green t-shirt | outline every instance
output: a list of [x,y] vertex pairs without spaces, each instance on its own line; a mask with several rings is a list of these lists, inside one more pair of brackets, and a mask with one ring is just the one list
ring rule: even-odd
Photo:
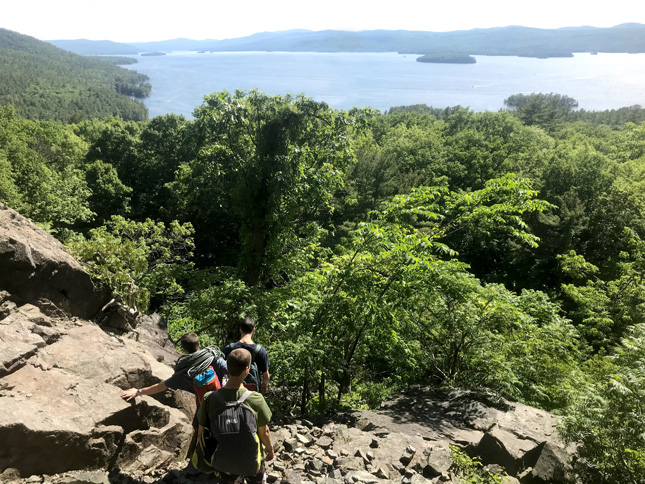
[[[252,391],[243,404],[252,410],[255,414],[257,427],[263,427],[267,425],[271,418],[272,414],[262,394],[258,392]],[[204,427],[209,427],[209,415],[213,414],[220,406],[219,400],[212,393],[214,392],[208,392],[204,397],[198,411],[198,423]],[[232,402],[238,400],[245,392],[247,388],[233,389],[223,388],[219,390],[227,401]]]

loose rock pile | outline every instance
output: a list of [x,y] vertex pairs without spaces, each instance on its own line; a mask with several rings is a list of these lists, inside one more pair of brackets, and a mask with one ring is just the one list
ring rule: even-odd
[[[293,423],[273,427],[272,436],[277,457],[267,467],[268,482],[274,484],[376,484],[393,482],[403,484],[426,484],[457,483],[449,444],[458,444],[445,439],[436,440],[432,437],[433,429],[428,429],[410,434],[406,433],[415,422],[389,422],[390,428],[379,426],[389,419],[383,411],[375,412],[354,412],[337,416],[335,420],[317,425],[307,420],[299,420]],[[175,460],[176,469],[166,470],[158,466],[131,468],[126,472],[116,471],[71,472],[51,476],[35,476],[25,481],[34,484],[46,483],[59,484],[85,483],[100,484],[142,484],[157,483],[180,484],[216,482],[211,475],[194,472]],[[514,466],[520,470],[515,476],[507,475],[501,480],[503,484],[565,483],[570,481],[569,454],[549,440],[534,446]],[[458,443],[463,450],[473,454],[484,448],[480,443],[489,441],[488,433],[482,433],[479,443],[462,441]],[[486,468],[491,472],[504,475],[509,470],[500,464],[489,462]],[[501,451],[496,457],[489,451],[489,458],[500,461],[508,460],[508,451]],[[395,400],[388,404],[397,406],[408,403]],[[503,448],[508,442],[499,441]],[[446,419],[446,430],[451,424]],[[518,433],[527,439],[527,434]]]
[[[360,411],[337,417],[335,421],[316,426],[312,422],[304,420],[277,428],[273,433],[276,457],[268,473],[269,481],[287,484],[346,484],[356,483],[375,484],[389,482],[412,484],[454,482],[454,466],[449,445],[456,445],[471,456],[478,456],[491,472],[508,475],[502,482],[508,484],[519,482],[523,484],[568,482],[571,477],[571,456],[557,439],[554,433],[555,417],[547,413],[521,405],[503,410],[479,402],[467,394],[441,395],[430,390],[417,389],[414,396],[404,395],[389,401],[377,412]],[[409,413],[413,409],[416,416]]]

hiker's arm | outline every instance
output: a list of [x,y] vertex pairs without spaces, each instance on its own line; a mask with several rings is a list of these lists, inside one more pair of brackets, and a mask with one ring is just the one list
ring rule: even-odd
[[263,373],[262,374],[261,393],[264,394],[266,393],[270,376],[269,372],[268,370]]
[[270,432],[268,426],[257,427],[257,432],[260,439],[265,448],[266,455],[265,457],[265,461],[269,461],[273,459],[274,455],[274,451],[273,446],[271,441]]
[[221,384],[223,385],[223,381],[224,379],[228,374],[227,364],[225,360],[221,357],[216,360],[214,365],[215,371]]
[[204,426],[200,425],[198,427],[197,436],[197,440],[198,442],[201,438],[203,434],[204,430]]
[[[164,391],[168,389],[165,382],[160,382],[156,384],[148,387],[142,388],[140,390],[141,395],[151,395],[159,393]],[[121,398],[128,401],[137,396],[137,388],[131,388],[126,390],[121,393]]]

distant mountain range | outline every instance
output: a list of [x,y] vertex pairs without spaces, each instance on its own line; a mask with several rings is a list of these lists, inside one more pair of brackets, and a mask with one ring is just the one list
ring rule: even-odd
[[446,32],[391,30],[345,31],[332,30],[320,31],[296,30],[258,33],[245,37],[221,40],[205,40],[177,39],[153,42],[119,43],[109,41],[71,40],[53,40],[49,42],[60,48],[82,55],[115,55],[134,54],[150,51],[277,51],[302,52],[395,52],[412,54],[455,53],[474,55],[504,55],[538,57],[567,57],[576,52],[645,53],[645,24],[628,23],[609,28],[599,28],[586,26],[555,29],[540,29],[517,26]]

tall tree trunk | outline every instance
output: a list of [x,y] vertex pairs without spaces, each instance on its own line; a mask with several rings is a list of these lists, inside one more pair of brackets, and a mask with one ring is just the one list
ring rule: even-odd
[[351,373],[349,365],[346,363],[344,363],[343,368],[341,372],[339,384],[338,403],[340,403],[343,394],[351,392]]
[[309,380],[308,376],[309,370],[308,364],[305,369],[304,376],[304,380],[302,392],[301,397],[301,414],[302,416],[306,415],[306,409],[309,398],[308,399],[309,391]]
[[324,410],[326,406],[325,387],[325,375],[324,371],[322,371],[319,383],[319,399],[321,410]]
[[262,269],[266,255],[267,234],[263,226],[263,221],[256,221],[250,228],[251,231],[249,245],[245,259],[246,265],[244,277],[244,282],[251,287],[257,286],[261,282]]

